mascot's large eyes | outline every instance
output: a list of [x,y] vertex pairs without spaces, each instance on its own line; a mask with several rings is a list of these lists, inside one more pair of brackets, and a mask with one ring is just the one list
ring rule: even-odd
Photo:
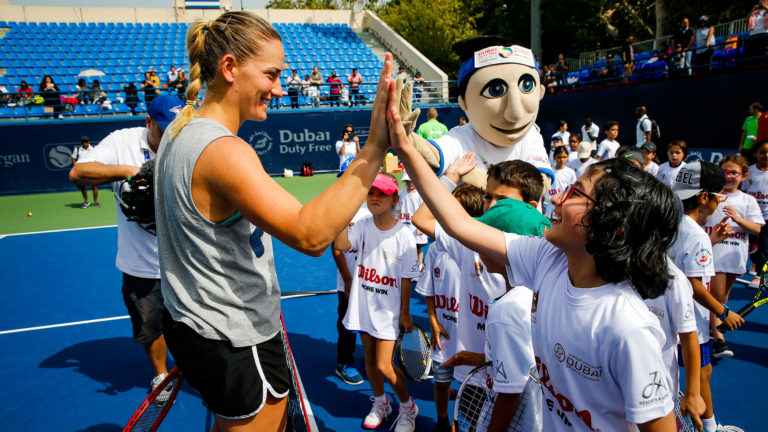
[[530,93],[534,90],[536,83],[534,77],[529,74],[525,74],[519,78],[518,86],[522,92],[526,94]]
[[481,92],[481,95],[487,98],[497,98],[502,96],[506,93],[508,88],[507,84],[504,80],[496,78],[487,83]]

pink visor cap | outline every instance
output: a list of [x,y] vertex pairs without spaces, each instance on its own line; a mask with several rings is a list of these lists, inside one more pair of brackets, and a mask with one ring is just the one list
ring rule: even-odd
[[372,188],[376,188],[380,190],[387,195],[392,195],[398,191],[397,185],[394,180],[388,176],[384,174],[377,174],[371,186]]

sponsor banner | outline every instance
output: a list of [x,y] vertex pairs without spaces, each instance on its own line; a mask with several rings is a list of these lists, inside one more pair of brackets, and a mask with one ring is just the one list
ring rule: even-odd
[[[114,130],[145,125],[143,117],[137,116],[132,118],[65,120],[47,120],[3,123],[0,144],[0,194],[14,194],[76,190],[75,185],[69,182],[68,174],[72,167],[71,155],[82,135],[89,135],[93,146]],[[345,125],[352,124],[360,140],[363,145],[368,137],[371,115],[370,106],[366,109],[344,110],[296,110],[283,109],[269,112],[268,119],[264,122],[247,121],[240,129],[239,136],[251,145],[258,154],[265,169],[270,175],[281,175],[286,168],[299,173],[303,162],[311,162],[316,172],[339,170],[339,159],[334,147]],[[449,127],[455,126],[463,112],[455,104],[438,107],[439,119]],[[423,113],[418,122],[427,121]]]

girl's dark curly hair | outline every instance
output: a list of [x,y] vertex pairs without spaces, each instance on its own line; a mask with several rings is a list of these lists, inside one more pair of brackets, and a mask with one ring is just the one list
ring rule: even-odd
[[616,283],[629,279],[642,299],[655,298],[665,293],[671,276],[668,268],[667,251],[676,238],[680,216],[680,206],[671,190],[651,175],[637,168],[626,160],[610,159],[591,165],[584,174],[595,179],[593,194],[596,204],[585,218],[586,250],[593,255],[598,273],[606,281]]

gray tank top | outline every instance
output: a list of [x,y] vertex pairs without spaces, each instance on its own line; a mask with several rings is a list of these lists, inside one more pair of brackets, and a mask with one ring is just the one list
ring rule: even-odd
[[226,221],[218,224],[209,221],[200,214],[191,197],[192,173],[200,155],[209,144],[220,137],[233,136],[222,124],[209,119],[194,118],[172,142],[166,133],[162,139],[155,170],[157,231],[164,302],[172,318],[189,326],[205,338],[228,341],[235,347],[251,346],[268,340],[280,330],[280,292],[275,270],[271,237],[237,213]]

